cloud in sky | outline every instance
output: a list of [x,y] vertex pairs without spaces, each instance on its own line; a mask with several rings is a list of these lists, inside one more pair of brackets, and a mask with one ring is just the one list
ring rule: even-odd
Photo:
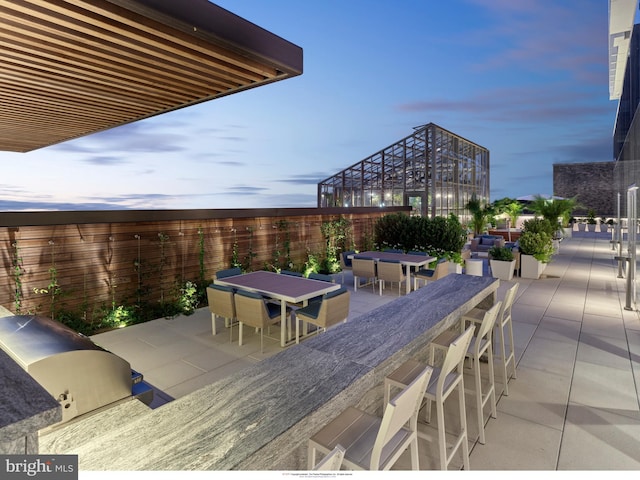
[[552,163],[612,160],[611,134],[617,105],[608,100],[607,1],[597,0],[449,0],[445,2],[352,0],[345,2],[301,2],[297,0],[217,0],[218,5],[304,48],[304,73],[298,77],[264,86],[25,154],[0,152],[5,186],[0,186],[4,209],[75,209],[101,205],[105,208],[242,208],[315,206],[316,183],[352,165],[412,133],[415,126],[433,122],[491,150],[491,198],[552,191]]

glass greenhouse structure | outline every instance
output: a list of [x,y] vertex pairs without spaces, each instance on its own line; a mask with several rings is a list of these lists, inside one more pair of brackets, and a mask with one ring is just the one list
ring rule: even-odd
[[473,194],[482,201],[488,203],[490,195],[489,150],[433,123],[414,128],[413,133],[318,184],[318,207],[412,206],[412,215],[433,216],[446,216],[453,213],[462,218],[467,216],[465,206]]

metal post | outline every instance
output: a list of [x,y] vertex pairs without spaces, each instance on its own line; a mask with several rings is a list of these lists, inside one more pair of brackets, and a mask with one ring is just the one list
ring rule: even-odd
[[636,263],[636,251],[637,223],[636,203],[638,187],[635,184],[628,188],[627,201],[628,229],[628,252],[627,273],[625,310],[633,310],[632,305],[636,303],[636,287],[635,283]]
[[617,223],[616,227],[617,233],[618,260],[618,278],[623,278],[623,271],[622,248],[622,239],[623,241],[621,218],[621,194],[622,193],[618,192],[617,199]]

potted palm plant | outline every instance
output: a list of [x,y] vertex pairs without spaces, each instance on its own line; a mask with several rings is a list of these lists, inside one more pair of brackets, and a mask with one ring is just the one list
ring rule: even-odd
[[576,198],[559,198],[547,199],[541,196],[536,196],[534,201],[532,207],[536,215],[539,215],[550,222],[553,227],[552,235],[552,239],[558,240],[564,237],[571,237],[571,230],[569,222],[571,218],[571,213],[577,205]]
[[468,202],[465,206],[471,215],[470,225],[472,228],[475,235],[477,236],[486,230],[486,225],[489,218],[493,213],[493,210],[490,205],[482,203],[474,193]]
[[494,246],[489,251],[489,258],[492,276],[502,280],[509,281],[513,279],[516,262],[511,248]]

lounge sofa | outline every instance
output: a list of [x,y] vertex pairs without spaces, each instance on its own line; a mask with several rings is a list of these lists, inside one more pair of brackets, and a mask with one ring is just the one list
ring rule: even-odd
[[505,246],[505,241],[502,236],[484,235],[476,237],[471,240],[470,249],[472,253],[488,252],[492,247],[497,246],[501,247]]

